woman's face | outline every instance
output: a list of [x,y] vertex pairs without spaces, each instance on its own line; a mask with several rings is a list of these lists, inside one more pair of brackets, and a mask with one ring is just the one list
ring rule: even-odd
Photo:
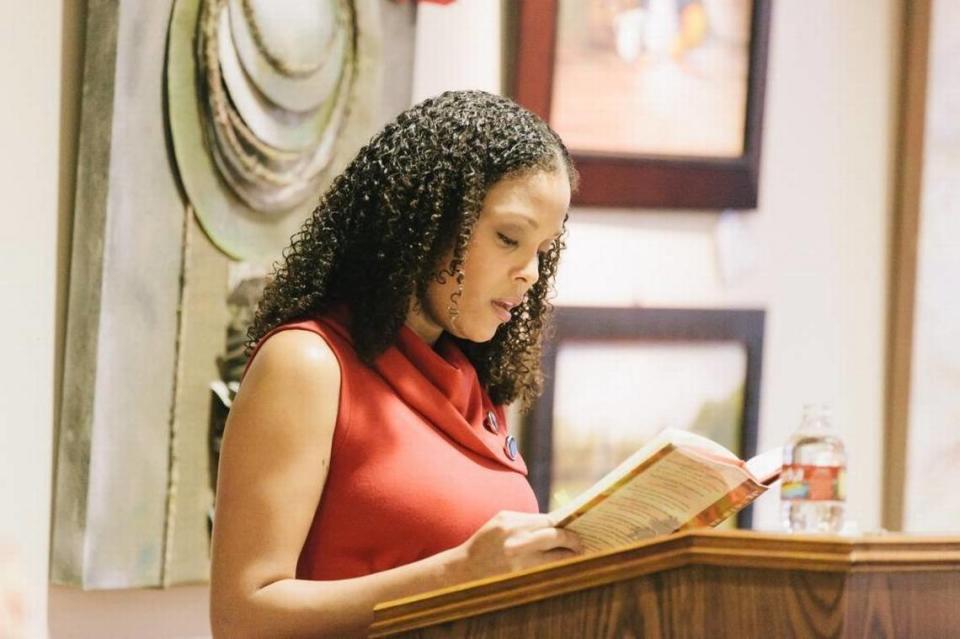
[[[539,276],[539,259],[563,231],[563,223],[570,201],[569,179],[564,169],[548,172],[540,171],[502,179],[489,189],[469,243],[462,269],[464,275],[462,296],[458,298],[455,313],[451,313],[451,298],[457,289],[456,277],[446,276],[444,283],[433,282],[428,286],[424,307],[415,307],[408,316],[407,324],[429,343],[433,343],[444,330],[458,337],[476,342],[484,342],[491,339],[500,325],[511,319],[510,309],[518,305]],[[441,261],[444,268],[449,263],[452,251]]]

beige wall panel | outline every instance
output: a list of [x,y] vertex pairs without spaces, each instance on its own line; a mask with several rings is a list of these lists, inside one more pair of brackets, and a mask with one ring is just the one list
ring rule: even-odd
[[[159,584],[161,570],[167,481],[170,409],[172,398],[184,211],[167,153],[163,115],[162,84],[166,26],[170,2],[116,3],[94,0],[88,4],[87,31],[88,56],[84,78],[78,188],[64,375],[64,409],[61,417],[57,491],[54,504],[53,580],[93,588],[116,588]],[[111,57],[115,38],[115,67]]]
[[220,378],[215,359],[224,351],[227,324],[229,320],[226,298],[228,293],[228,258],[215,248],[192,216],[186,232],[181,320],[175,409],[171,434],[171,476],[168,506],[167,540],[163,585],[207,581],[209,573],[209,546],[208,515],[213,502],[213,492],[210,482],[209,438],[210,430],[211,382]]

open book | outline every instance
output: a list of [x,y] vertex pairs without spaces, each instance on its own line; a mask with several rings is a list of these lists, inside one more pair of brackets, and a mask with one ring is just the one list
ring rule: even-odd
[[774,449],[744,462],[724,447],[705,437],[681,430],[666,429],[583,493],[549,514],[554,526],[570,529],[580,535],[588,552],[610,549],[655,536],[689,528],[714,526],[748,505],[766,490],[779,476],[782,460],[782,449]]

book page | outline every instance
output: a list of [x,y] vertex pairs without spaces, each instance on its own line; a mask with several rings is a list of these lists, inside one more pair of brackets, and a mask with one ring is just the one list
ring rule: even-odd
[[565,520],[573,513],[602,497],[615,486],[623,482],[625,477],[635,475],[649,465],[649,460],[661,455],[664,449],[684,447],[693,449],[719,462],[729,459],[729,463],[742,464],[738,457],[722,446],[702,436],[685,431],[668,428],[662,431],[584,492],[551,513],[551,518],[555,523]]
[[704,452],[720,458],[724,458],[734,461],[738,461],[739,457],[731,451],[720,444],[708,438],[698,434],[683,430],[671,428],[666,428],[657,437],[681,447],[687,447],[700,450]]
[[746,462],[746,468],[752,473],[759,483],[766,485],[771,484],[779,478],[783,460],[783,451],[781,446],[756,456]]
[[[628,544],[659,535],[671,533],[697,520],[704,513],[713,520],[721,515],[727,516],[756,496],[752,488],[755,484],[744,469],[737,465],[719,463],[703,456],[668,445],[620,481],[557,523],[580,535],[588,551],[597,551]],[[745,484],[751,484],[751,490],[736,490]],[[734,504],[732,497],[737,497],[741,503]],[[729,512],[719,513],[717,508],[723,508]]]

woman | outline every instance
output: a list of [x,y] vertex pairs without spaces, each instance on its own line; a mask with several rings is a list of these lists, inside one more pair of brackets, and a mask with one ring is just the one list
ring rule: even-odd
[[506,99],[480,92],[449,92],[411,108],[371,140],[331,186],[292,243],[266,291],[251,330],[252,359],[231,411],[221,452],[213,541],[211,616],[216,636],[350,636],[367,630],[375,603],[575,555],[582,549],[574,533],[553,528],[539,511],[513,440],[507,434],[502,405],[518,399],[528,405],[539,390],[540,341],[575,173],[563,143],[540,119]]

